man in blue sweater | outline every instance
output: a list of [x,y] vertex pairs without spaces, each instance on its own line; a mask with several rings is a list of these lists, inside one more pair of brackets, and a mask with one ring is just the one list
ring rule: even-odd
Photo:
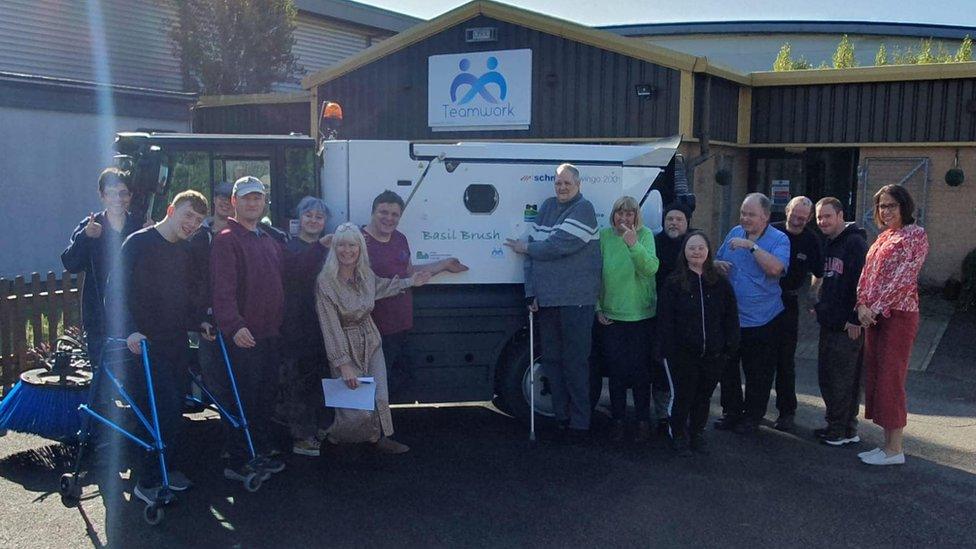
[[574,440],[584,439],[590,427],[589,376],[588,358],[591,348],[591,331],[601,283],[602,264],[596,216],[593,205],[581,195],[579,170],[571,164],[562,164],[556,169],[555,197],[548,198],[542,205],[527,241],[509,239],[505,244],[525,257],[525,293],[530,311],[538,312],[542,347],[546,350],[542,360],[544,370],[550,382],[554,412],[560,433]]

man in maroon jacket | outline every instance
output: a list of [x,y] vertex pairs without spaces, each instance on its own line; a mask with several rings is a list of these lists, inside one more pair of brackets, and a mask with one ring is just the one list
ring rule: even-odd
[[[245,176],[235,182],[231,200],[236,214],[227,221],[227,227],[215,237],[211,254],[211,272],[214,320],[223,334],[233,367],[242,404],[249,423],[257,453],[268,449],[270,436],[269,426],[277,384],[278,353],[276,348],[283,317],[284,303],[283,278],[283,254],[279,242],[259,223],[266,209],[266,190],[263,183],[255,177]],[[256,469],[272,472],[284,470],[284,463],[263,456],[254,463],[248,463],[249,456],[242,437],[235,437],[235,442],[228,446],[230,457],[224,472],[226,479],[243,480]]]

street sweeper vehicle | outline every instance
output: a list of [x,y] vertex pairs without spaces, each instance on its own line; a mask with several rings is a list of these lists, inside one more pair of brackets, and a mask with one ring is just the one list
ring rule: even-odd
[[257,136],[185,134],[119,134],[116,147],[149,192],[133,202],[158,211],[176,193],[191,187],[210,197],[215,183],[250,174],[263,180],[270,189],[269,221],[286,232],[298,230],[291,209],[305,193],[323,197],[332,211],[327,231],[348,220],[362,226],[370,222],[372,199],[387,189],[400,195],[406,204],[398,229],[407,237],[415,266],[454,256],[470,268],[464,273],[442,273],[424,287],[414,289],[414,327],[407,340],[413,378],[390,395],[393,403],[443,403],[493,400],[500,409],[519,417],[529,417],[529,402],[534,400],[537,413],[551,414],[548,386],[537,368],[534,381],[527,368],[545,352],[537,346],[530,357],[530,337],[524,296],[522,258],[503,245],[507,238],[525,238],[543,200],[554,195],[555,169],[565,161],[580,169],[582,195],[593,203],[601,226],[607,227],[613,201],[627,194],[641,202],[643,223],[656,233],[661,229],[662,197],[673,198],[673,162],[679,136],[635,145],[601,145],[497,142],[438,144],[403,141],[325,140],[319,145],[308,136]]

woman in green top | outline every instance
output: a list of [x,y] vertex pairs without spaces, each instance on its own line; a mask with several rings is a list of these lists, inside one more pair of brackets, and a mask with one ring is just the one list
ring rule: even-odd
[[642,225],[638,202],[633,197],[624,196],[614,203],[611,215],[612,226],[601,230],[600,241],[603,260],[602,287],[597,307],[597,336],[604,369],[608,373],[613,424],[610,438],[615,441],[623,441],[628,387],[632,390],[636,410],[637,428],[635,440],[641,442],[650,439],[650,370],[656,308],[655,274],[659,266],[652,232]]

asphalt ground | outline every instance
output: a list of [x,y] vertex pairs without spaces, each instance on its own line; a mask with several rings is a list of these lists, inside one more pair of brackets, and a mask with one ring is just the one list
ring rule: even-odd
[[[708,429],[711,455],[679,459],[659,441],[651,445],[609,444],[599,421],[592,442],[571,446],[550,442],[540,424],[540,441],[529,443],[525,426],[483,405],[395,409],[396,437],[413,448],[403,456],[362,455],[357,461],[327,453],[320,458],[286,456],[288,470],[267,481],[257,494],[221,477],[218,422],[204,413],[189,420],[183,469],[197,485],[166,510],[165,521],[153,528],[142,522],[142,503],[131,499],[131,482],[109,467],[100,468],[78,504],[65,507],[56,488],[67,461],[64,449],[36,437],[8,433],[0,443],[0,547],[335,547],[710,546],[733,547],[804,546],[880,547],[885,546],[976,546],[976,393],[972,384],[937,374],[911,372],[909,383],[909,426],[906,432],[907,465],[899,467],[870,467],[860,463],[855,453],[875,447],[881,439],[881,429],[861,423],[864,443],[840,450],[816,443],[810,430],[820,425],[823,412],[812,361],[798,364],[799,426],[794,434],[779,433],[766,426],[753,438]],[[718,413],[716,391],[712,416]]]

